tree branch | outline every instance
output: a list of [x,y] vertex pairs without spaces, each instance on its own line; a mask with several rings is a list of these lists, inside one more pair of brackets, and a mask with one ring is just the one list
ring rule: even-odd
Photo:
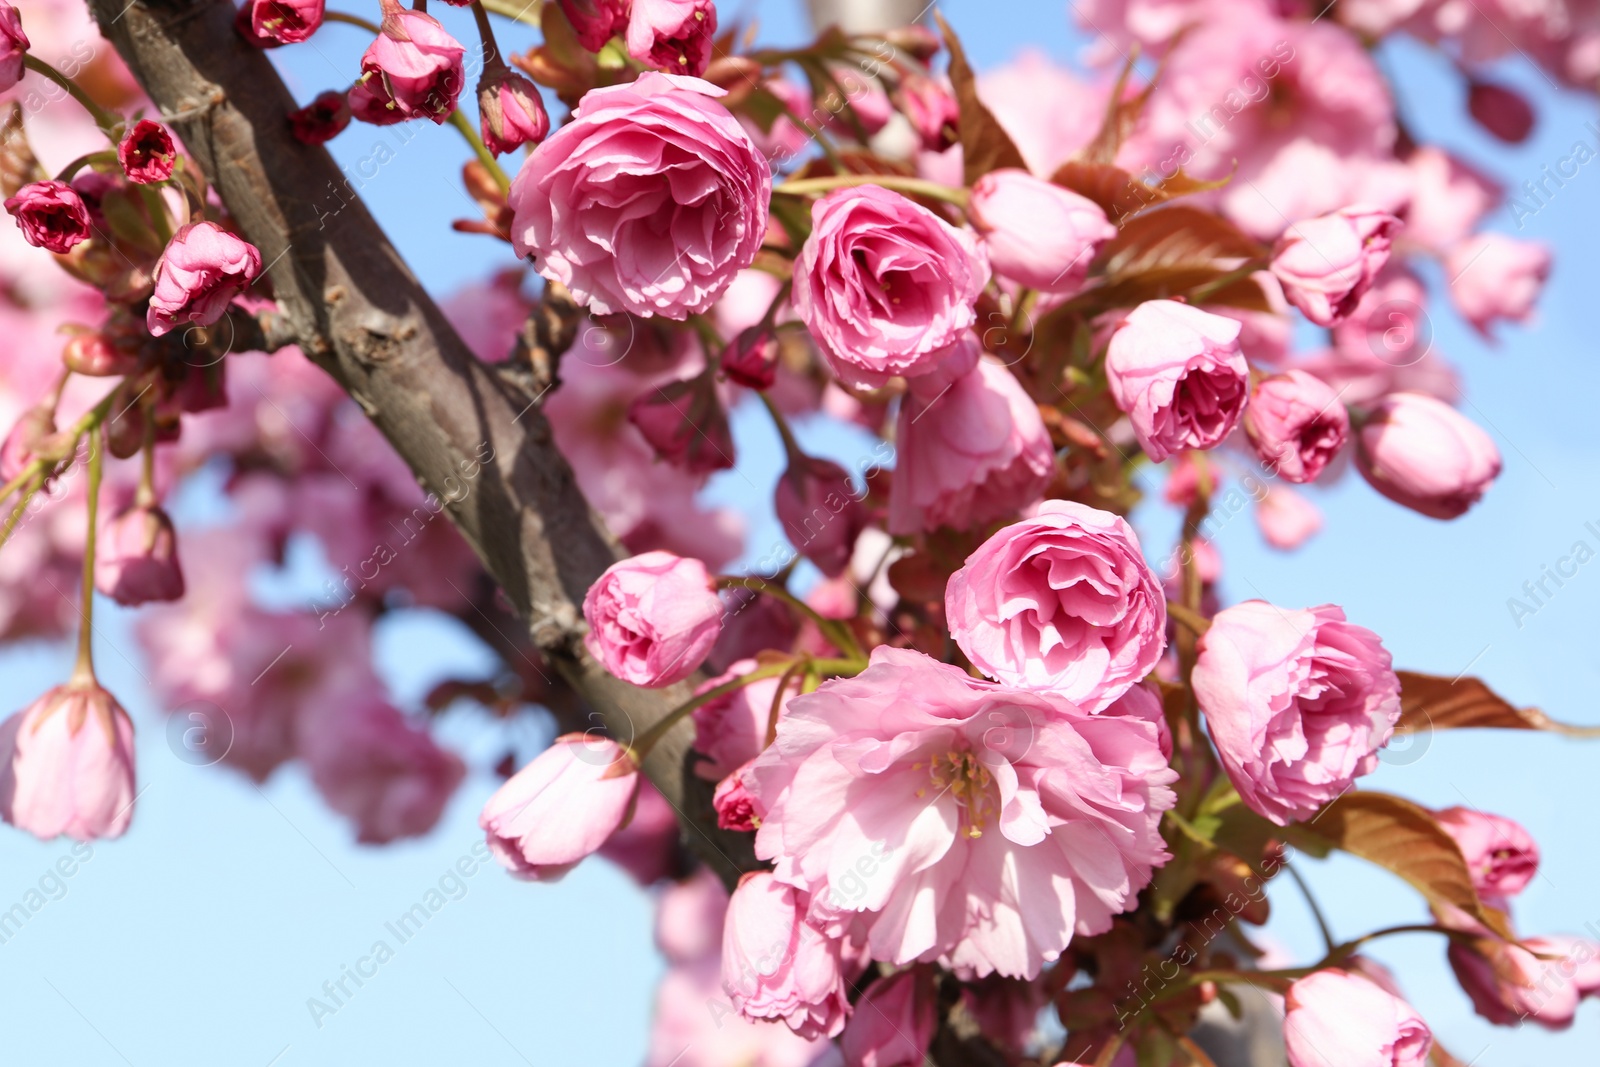
[[[296,104],[264,53],[243,41],[233,29],[233,6],[219,0],[89,0],[95,19],[164,116],[168,117],[245,234],[261,251],[291,337],[355,399],[428,489],[445,502],[447,513],[528,624],[533,642],[623,740],[639,735],[688,695],[684,685],[661,691],[640,690],[608,675],[582,648],[581,600],[591,582],[618,556],[617,545],[585,502],[539,408],[512,394],[493,372],[473,356],[417,281],[325,150],[294,141],[285,116]],[[677,809],[690,845],[727,879],[753,864],[748,836],[717,831],[706,786],[684,771],[692,732],[687,722],[658,744],[643,769]]]

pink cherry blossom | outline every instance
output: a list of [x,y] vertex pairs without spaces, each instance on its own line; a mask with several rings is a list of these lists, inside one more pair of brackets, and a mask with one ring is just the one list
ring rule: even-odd
[[82,678],[54,688],[0,725],[0,818],[45,840],[64,834],[81,841],[122,836],[131,821],[136,794],[133,728],[130,719],[115,698],[90,678]]
[[1040,499],[1054,469],[1054,448],[1035,404],[1008,370],[993,360],[981,359],[975,368],[945,387],[912,390],[901,406],[896,436],[899,448],[890,484],[889,529],[896,534],[948,526],[962,530],[1012,515]]
[[558,880],[582,859],[599,848],[631,815],[640,779],[635,761],[614,740],[583,734],[564,735],[499,788],[484,807],[478,820],[498,861],[517,877],[537,881]]
[[1437,811],[1435,817],[1439,824],[1458,843],[1472,875],[1475,889],[1485,898],[1509,898],[1521,892],[1532,880],[1538,869],[1540,854],[1537,844],[1523,827],[1508,818],[1458,806]]
[[667,686],[684,678],[697,669],[710,650],[720,630],[722,607],[709,573],[701,562],[657,550],[613,564],[589,589],[582,608],[590,629],[584,645],[611,673],[634,684],[651,687]]
[[1343,1067],[1424,1067],[1433,1043],[1431,1031],[1414,1008],[1366,978],[1331,967],[1296,981],[1287,992],[1284,1028],[1290,1067],[1324,1067],[1332,1062]]
[[1363,422],[1358,437],[1357,460],[1364,478],[1383,495],[1430,518],[1453,519],[1465,513],[1480,499],[1501,471],[1501,454],[1487,433],[1448,405],[1432,397],[1414,393],[1394,393],[1384,398]]
[[725,917],[722,958],[722,983],[737,1010],[748,1019],[780,1019],[800,1037],[835,1036],[843,1029],[850,1010],[840,957],[840,943],[808,923],[803,892],[777,881],[770,872],[747,873],[733,893]]
[[738,272],[751,264],[766,232],[771,179],[767,163],[743,128],[716,99],[725,91],[696,78],[651,72],[630,83],[590,90],[569,122],[532,152],[513,181],[509,201],[514,213],[511,237],[518,256],[533,256],[540,273],[567,286],[577,301],[599,315],[617,311],[679,320],[708,309]]
[[811,206],[813,228],[795,264],[793,301],[796,311],[818,342],[834,373],[847,384],[869,387],[881,386],[892,376],[916,377],[940,370],[946,349],[960,340],[977,319],[972,305],[989,278],[988,267],[972,233],[957,229],[926,208],[893,191],[873,184],[833,190]]
[[809,918],[822,929],[858,937],[872,957],[897,965],[937,960],[964,976],[1003,975],[1032,978],[1078,934],[1102,933],[1168,857],[1157,829],[1161,812],[1171,806],[1173,773],[1160,753],[1155,726],[1126,716],[1090,716],[1059,696],[987,683],[916,652],[878,647],[862,675],[825,682],[815,693],[792,699],[775,740],[747,774],[762,820],[756,841],[757,855],[776,861],[775,878],[810,894]]
[[1296,484],[1314,481],[1345,444],[1349,433],[1349,416],[1339,396],[1320,379],[1302,370],[1294,369],[1265,378],[1256,383],[1243,421],[1246,432],[1266,470]]
[[952,638],[977,668],[1008,685],[1051,690],[1089,712],[1103,710],[1153,669],[1165,646],[1166,603],[1155,576],[1144,560],[1136,534],[1124,518],[1075,502],[1047,499],[1022,521],[1003,528],[978,548],[950,578],[945,595],[946,615]]
[[1341,608],[1331,605],[1293,611],[1254,599],[1221,611],[1199,641],[1199,659],[1193,671],[1194,692],[1225,770],[1247,806],[1279,825],[1309,818],[1377,767],[1377,750],[1387,743],[1400,716],[1399,685],[1388,653],[1375,633],[1347,622]]
[[1140,445],[1155,463],[1184,449],[1208,449],[1220,443],[1236,426],[1247,401],[1249,369],[1239,349],[1240,322],[1169,300],[1145,301],[1128,314],[1111,338],[1105,361],[1107,382],[1118,407],[1128,414]]

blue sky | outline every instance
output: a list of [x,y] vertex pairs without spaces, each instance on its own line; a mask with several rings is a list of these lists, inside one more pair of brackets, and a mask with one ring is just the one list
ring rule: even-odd
[[[518,884],[491,866],[446,883],[449,902],[403,945],[384,929],[461,862],[475,864],[476,813],[494,785],[485,769],[504,745],[498,729],[467,709],[448,716],[442,730],[475,769],[429,838],[383,849],[359,848],[292,767],[259,788],[234,773],[187,765],[171,753],[126,622],[111,606],[99,658],[107,684],[124,699],[138,724],[142,796],[132,832],[75,857],[71,845],[0,832],[0,912],[39,889],[49,902],[0,947],[0,1001],[8,1005],[7,1062],[83,1065],[446,1063],[630,1064],[642,1059],[658,962],[650,946],[650,900],[605,862],[587,863],[553,887]],[[1596,722],[1600,562],[1585,567],[1519,627],[1506,602],[1580,539],[1600,549],[1600,447],[1592,426],[1600,379],[1592,323],[1600,165],[1586,167],[1519,231],[1506,211],[1497,228],[1551,242],[1558,254],[1536,329],[1506,329],[1499,347],[1486,345],[1439,303],[1433,311],[1434,344],[1461,367],[1471,414],[1496,437],[1506,469],[1485,501],[1460,522],[1437,524],[1389,504],[1351,477],[1317,497],[1329,520],[1325,532],[1294,556],[1269,551],[1243,515],[1220,528],[1226,599],[1261,596],[1292,607],[1333,601],[1383,636],[1400,666],[1453,676],[1469,668],[1509,697],[1570,721]],[[1397,753],[1366,783],[1435,806],[1466,804],[1518,818],[1544,846],[1543,872],[1517,903],[1518,924],[1528,933],[1600,931],[1600,858],[1593,846],[1597,748],[1546,736],[1463,732]],[[1527,64],[1510,62],[1501,74],[1538,102],[1542,122],[1527,144],[1508,150],[1466,123],[1463,83],[1435,53],[1403,44],[1384,53],[1407,120],[1422,138],[1461,151],[1514,188],[1595,135],[1593,100],[1558,92]],[[476,214],[455,180],[465,153],[451,131],[427,127],[360,190],[424,281],[442,294],[511,260],[503,245],[447,230],[449,218]],[[1473,1015],[1446,968],[1439,939],[1408,936],[1377,948],[1448,1048],[1477,1067],[1576,1061],[1600,1039],[1600,1006],[1586,1004],[1568,1035],[1491,1028]],[[377,647],[394,698],[413,703],[439,677],[473,671],[484,655],[452,623],[412,613],[383,623]],[[1004,20],[977,0],[942,5],[980,68],[1003,61],[1024,41],[1066,59],[1082,44],[1059,2],[1008,2]],[[1421,903],[1393,878],[1350,858],[1305,866],[1339,936],[1423,917]],[[741,416],[734,421],[744,469],[713,484],[712,498],[751,511],[754,544],[776,537],[767,494],[777,474],[778,444],[763,420]],[[332,25],[308,45],[276,53],[301,100],[349,78],[365,38],[358,30]],[[0,704],[16,709],[65,676],[70,656],[60,647],[27,644],[0,653]],[[306,1004],[382,940],[396,950],[334,1013],[314,1020]],[[1303,906],[1286,884],[1275,889],[1271,935],[1307,959],[1319,943]],[[801,40],[798,6],[785,0],[723,9],[758,14],[768,41]],[[355,169],[384,132],[358,126],[334,143],[340,160]],[[1148,507],[1138,517],[1152,556],[1170,545],[1175,521]],[[811,436],[813,448],[850,457],[854,443]],[[445,23],[468,40],[470,16],[443,8]],[[532,38],[504,31],[501,44],[522,49]]]

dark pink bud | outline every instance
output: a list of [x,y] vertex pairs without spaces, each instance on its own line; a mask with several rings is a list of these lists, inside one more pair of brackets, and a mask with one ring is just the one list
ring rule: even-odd
[[441,125],[453,110],[464,83],[463,62],[465,48],[429,15],[396,7],[386,11],[382,32],[367,49],[362,58],[362,77],[348,94],[352,114],[360,120],[382,125],[422,117]]
[[723,352],[721,367],[726,377],[738,384],[757,390],[765,390],[775,384],[779,352],[778,341],[769,328],[758,325],[742,330]]
[[717,27],[717,13],[713,0],[633,0],[626,31],[627,50],[633,58],[667,72],[698,77],[704,74],[711,58]]
[[181,227],[169,243],[155,269],[154,288],[147,314],[147,327],[153,336],[161,336],[184,324],[210,325],[220,319],[235,296],[242,292],[258,276],[262,265],[259,251],[254,246],[212,222],[204,221]]
[[8,90],[17,84],[23,76],[23,57],[30,47],[30,42],[22,27],[20,14],[14,6],[0,0],[0,92]]
[[31,183],[22,187],[17,194],[4,202],[5,209],[16,219],[27,243],[61,254],[93,236],[88,209],[80,195],[64,182],[48,180]]
[[166,180],[171,176],[176,158],[176,152],[171,136],[163,126],[150,120],[139,120],[118,147],[118,157],[124,173],[130,181],[140,184],[148,184]]
[[758,829],[760,822],[754,799],[743,782],[742,775],[750,764],[746,764],[725,777],[716,787],[713,798],[713,806],[717,813],[718,826],[723,829],[749,832]]
[[71,372],[92,377],[106,377],[127,375],[137,369],[137,356],[118,349],[107,336],[97,332],[84,332],[73,335],[63,349],[63,363]]
[[1521,94],[1507,87],[1491,83],[1474,81],[1469,88],[1468,109],[1473,119],[1495,138],[1510,144],[1520,144],[1528,138],[1535,123],[1535,114],[1531,105]]
[[185,584],[177,554],[176,535],[171,521],[162,509],[156,506],[134,506],[107,522],[100,532],[95,563],[95,585],[100,592],[126,607],[153,602],[175,601],[183,597]]
[[332,139],[344,130],[352,120],[351,109],[344,92],[333,90],[321,92],[308,106],[289,113],[288,117],[292,133],[296,139],[307,145],[321,145]]
[[628,25],[628,3],[624,0],[559,0],[560,8],[575,31],[581,45],[590,52],[599,52],[612,37],[626,32]]
[[779,480],[775,493],[776,512],[784,531],[797,550],[830,578],[842,574],[848,565],[857,539],[868,523],[867,511],[862,501],[866,491],[854,487],[847,472],[835,462],[808,457],[798,457]]
[[692,473],[705,473],[734,467],[734,447],[726,415],[709,378],[703,375],[692,379],[668,383],[637,398],[628,408],[628,417],[661,458]]
[[549,131],[549,118],[535,85],[522,75],[501,67],[485,73],[479,84],[478,92],[482,138],[489,151],[497,155],[504,154],[524,145],[540,143]]
[[321,26],[324,15],[324,0],[247,0],[236,14],[235,25],[239,33],[257,47],[266,48],[305,41]]

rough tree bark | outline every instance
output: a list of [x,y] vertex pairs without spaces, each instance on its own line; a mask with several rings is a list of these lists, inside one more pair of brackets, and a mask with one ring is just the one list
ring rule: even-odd
[[[260,249],[292,339],[357,401],[447,513],[528,624],[533,643],[624,741],[640,734],[688,695],[685,686],[653,691],[635,688],[607,674],[582,648],[581,600],[588,587],[618,555],[616,543],[586,503],[539,407],[475,358],[407,267],[325,150],[302,145],[292,137],[285,116],[296,104],[264,53],[246,44],[233,29],[233,4],[217,0],[88,0],[100,27],[206,174],[246,237]],[[727,879],[754,864],[747,836],[718,831],[705,788],[683,770],[693,729],[685,722],[653,750],[643,769],[678,811],[689,845]]]

